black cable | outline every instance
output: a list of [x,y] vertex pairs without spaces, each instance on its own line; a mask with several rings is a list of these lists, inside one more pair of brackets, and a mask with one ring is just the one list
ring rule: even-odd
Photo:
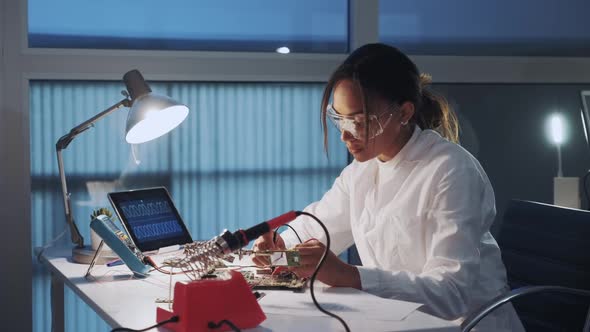
[[177,322],[180,320],[179,316],[174,316],[170,318],[170,319],[159,322],[156,324],[152,326],[139,330],[132,329],[123,327],[119,327],[111,330],[111,332],[121,332],[125,331],[132,332],[140,332],[147,331],[151,329],[156,328],[169,323],[173,322]]
[[588,190],[588,182],[587,184],[588,179],[590,176],[590,170],[588,170],[584,176],[583,179],[583,183],[584,191],[586,198],[587,206],[586,204],[586,209],[589,210],[590,210],[590,196]]
[[324,252],[314,272],[311,277],[310,286],[310,291],[313,301],[316,306],[321,312],[334,318],[341,322],[347,332],[351,332],[348,326],[344,320],[336,314],[332,313],[321,307],[315,297],[313,285],[319,271],[325,260],[330,249],[330,237],[327,229],[323,223],[319,219],[313,215],[309,213],[300,211],[295,211],[299,215],[306,215],[312,218],[321,225],[324,231],[326,236],[326,244]]
[[[280,228],[284,226],[289,227],[295,234],[298,239],[300,244],[303,243],[303,242],[297,232],[292,226],[288,224],[285,224],[280,226],[273,231],[273,244],[276,244],[276,241],[277,233]],[[278,259],[282,258],[284,253],[281,253],[281,255]],[[269,259],[269,262],[272,266],[272,263]],[[272,268],[274,272],[274,269],[271,265],[271,270]]]
[[273,237],[273,243],[276,244],[276,239],[277,233],[280,228],[284,226],[289,227],[295,234],[299,241],[299,243],[303,243],[303,242],[297,232],[292,226],[288,224],[285,224],[281,226],[274,230]]
[[241,330],[235,325],[230,321],[224,319],[217,323],[215,323],[211,321],[208,324],[208,328],[212,329],[216,329],[221,327],[225,324],[231,327],[233,331],[237,332],[241,332]]

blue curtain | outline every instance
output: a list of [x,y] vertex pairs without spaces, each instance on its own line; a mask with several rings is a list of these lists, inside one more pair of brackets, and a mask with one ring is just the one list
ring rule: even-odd
[[[86,243],[90,243],[89,228],[90,214],[95,207],[109,207],[105,193],[112,190],[122,190],[152,186],[167,186],[194,239],[209,239],[226,228],[230,230],[249,226],[292,209],[302,209],[311,202],[320,198],[347,163],[347,156],[336,131],[329,129],[329,160],[324,153],[319,111],[323,84],[259,83],[157,83],[151,85],[155,92],[168,95],[188,105],[191,110],[188,119],[172,132],[152,142],[130,147],[124,140],[126,109],[119,110],[97,123],[95,127],[79,136],[63,153],[65,169],[72,198],[74,216]],[[30,88],[32,246],[37,247],[46,244],[66,229],[55,151],[55,141],[72,128],[123,98],[119,92],[124,88],[121,83],[105,82],[33,81]],[[106,331],[110,328],[70,290],[66,290],[66,331]],[[49,274],[33,257],[34,272],[33,287],[34,331],[48,331],[50,327]],[[69,246],[69,234],[65,234],[55,244]]]

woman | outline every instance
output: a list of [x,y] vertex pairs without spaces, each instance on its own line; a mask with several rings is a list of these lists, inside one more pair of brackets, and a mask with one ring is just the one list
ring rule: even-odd
[[[321,199],[304,209],[324,222],[330,233],[332,241],[331,251],[318,275],[319,280],[331,286],[353,287],[383,297],[422,303],[424,311],[446,319],[460,320],[483,303],[506,291],[506,276],[499,249],[489,230],[496,213],[493,189],[479,162],[468,152],[456,144],[458,136],[458,121],[446,102],[428,89],[429,78],[420,74],[414,63],[397,49],[383,44],[368,44],[354,51],[334,72],[325,89],[322,104],[324,143],[327,147],[327,122],[332,121],[341,132],[341,138],[355,160],[344,169],[331,188]],[[306,277],[312,274],[324,250],[322,229],[312,220],[301,217],[290,224],[305,242],[299,245],[294,231],[288,230],[277,237],[275,243],[269,235],[257,239],[254,246],[260,250],[296,247],[301,253],[301,266],[293,270],[299,275]],[[483,320],[477,328],[481,331],[517,331],[523,329],[511,306],[506,306]],[[355,243],[363,266],[354,266],[341,261],[336,255]],[[255,264],[266,264],[264,259],[254,257]]]

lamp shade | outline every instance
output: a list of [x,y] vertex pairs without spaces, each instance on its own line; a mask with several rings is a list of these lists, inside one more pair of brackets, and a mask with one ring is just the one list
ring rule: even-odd
[[131,144],[137,144],[146,142],[159,137],[169,132],[183,122],[188,115],[189,111],[187,106],[179,103],[168,97],[150,92],[141,96],[134,100],[129,112],[126,129],[126,141]]

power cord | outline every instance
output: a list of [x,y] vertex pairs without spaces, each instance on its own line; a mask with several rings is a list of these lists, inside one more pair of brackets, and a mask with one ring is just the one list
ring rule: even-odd
[[588,170],[584,176],[583,179],[583,183],[584,191],[586,199],[586,204],[587,202],[586,209],[589,210],[590,210],[590,196],[588,190],[588,184],[587,182],[590,176],[590,170]]
[[303,243],[303,242],[297,232],[291,225],[287,224],[283,225],[274,230],[273,235],[273,243],[276,243],[276,239],[278,230],[282,227],[284,226],[288,227],[294,232],[296,236],[299,241],[299,243]]
[[316,268],[311,277],[310,284],[310,291],[312,299],[319,311],[336,319],[342,324],[347,332],[351,332],[348,326],[344,320],[336,314],[332,313],[321,307],[315,297],[313,285],[319,271],[325,260],[330,249],[330,238],[328,230],[325,226],[318,218],[313,215],[309,213],[300,211],[295,211],[299,215],[305,215],[310,217],[320,224],[324,231],[326,236],[326,244],[324,252]]
[[123,327],[116,328],[111,330],[111,332],[142,332],[147,331],[151,329],[159,327],[172,322],[177,322],[180,320],[179,316],[174,316],[170,318],[170,319],[159,322],[156,324],[152,326],[139,330],[132,329]]
[[240,332],[241,330],[234,324],[231,321],[227,320],[224,319],[217,323],[213,322],[212,321],[208,323],[208,328],[212,329],[216,329],[221,327],[225,324],[229,326],[234,332]]

